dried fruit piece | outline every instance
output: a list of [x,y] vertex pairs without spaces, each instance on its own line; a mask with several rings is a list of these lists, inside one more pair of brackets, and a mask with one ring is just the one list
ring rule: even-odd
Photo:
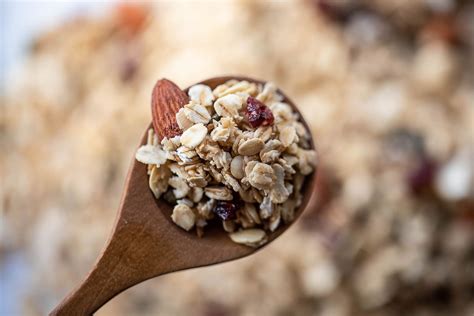
[[415,169],[410,172],[407,178],[408,186],[414,195],[419,195],[424,192],[428,191],[432,189],[433,181],[435,177],[437,170],[437,166],[435,162],[429,158],[423,158],[418,164]]
[[120,29],[126,32],[129,36],[136,35],[140,31],[141,31],[146,20],[149,12],[145,6],[139,5],[131,3],[122,3],[116,7],[116,13],[117,23]]
[[232,219],[234,219],[236,216],[237,204],[232,201],[217,201],[216,205],[213,211],[218,217],[225,221]]
[[248,97],[247,102],[246,115],[249,123],[252,127],[256,128],[260,126],[265,126],[273,124],[274,118],[272,111],[264,104],[255,98],[253,97]]

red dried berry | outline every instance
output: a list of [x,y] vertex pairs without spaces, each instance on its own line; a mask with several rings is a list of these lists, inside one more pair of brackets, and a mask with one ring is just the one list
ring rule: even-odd
[[320,13],[328,18],[333,21],[342,23],[346,22],[350,18],[350,14],[352,14],[353,9],[344,6],[333,1],[323,0],[313,0],[313,2],[316,6]]
[[273,124],[274,120],[274,117],[270,109],[263,103],[256,99],[252,97],[248,97],[247,102],[246,115],[249,123],[252,127],[256,128],[262,125],[265,126]]
[[234,219],[236,216],[237,205],[234,202],[230,201],[217,201],[216,205],[213,211],[217,216],[223,220],[227,220]]
[[412,193],[416,195],[420,195],[430,189],[434,180],[436,173],[437,168],[436,163],[428,158],[424,158],[415,169],[411,171],[411,172],[408,176],[408,185],[410,188]]

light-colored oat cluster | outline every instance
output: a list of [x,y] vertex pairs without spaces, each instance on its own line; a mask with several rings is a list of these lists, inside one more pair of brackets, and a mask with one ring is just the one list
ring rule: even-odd
[[[273,83],[263,85],[242,81],[231,80],[213,89],[200,83],[189,89],[190,102],[180,109],[176,116],[177,123],[183,131],[182,135],[159,140],[153,129],[149,130],[147,145],[140,147],[136,154],[137,160],[148,165],[149,185],[157,200],[162,197],[174,205],[172,220],[183,229],[190,230],[195,226],[200,237],[203,233],[203,229],[211,219],[220,220],[233,241],[251,246],[259,246],[266,242],[267,232],[275,231],[282,221],[286,223],[293,220],[295,211],[302,201],[301,189],[306,175],[313,171],[317,160],[315,151],[310,149],[310,134],[299,120],[299,115],[285,102]],[[253,128],[248,118],[247,103],[249,97],[254,98],[269,108],[274,119]]]

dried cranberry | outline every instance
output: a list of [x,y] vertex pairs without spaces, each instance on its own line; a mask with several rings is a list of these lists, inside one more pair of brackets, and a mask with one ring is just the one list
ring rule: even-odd
[[431,38],[438,39],[446,43],[455,44],[461,40],[459,27],[456,23],[456,18],[454,15],[446,14],[436,14],[430,18],[426,24],[422,27],[421,31],[421,35],[427,38]]
[[332,1],[324,0],[312,0],[318,10],[325,16],[330,19],[336,22],[345,23],[349,19],[351,12],[350,8],[344,6],[336,3]]
[[127,82],[133,79],[135,76],[137,72],[138,68],[138,61],[134,58],[132,58],[128,57],[130,58],[125,58],[122,62],[120,69],[120,77],[123,82]]
[[428,158],[424,158],[418,165],[415,169],[410,172],[408,176],[408,184],[413,194],[418,195],[422,194],[422,193],[427,191],[431,188],[436,172],[436,163]]
[[270,109],[263,103],[256,99],[252,97],[248,97],[247,102],[246,114],[248,121],[252,127],[256,128],[262,125],[265,126],[273,124],[274,117]]
[[121,4],[116,8],[117,20],[118,27],[129,35],[134,35],[142,30],[148,16],[148,12],[147,8],[143,6],[138,4],[134,4],[130,2]]
[[213,211],[217,216],[223,220],[227,220],[234,219],[236,216],[237,204],[232,201],[217,201],[216,205]]

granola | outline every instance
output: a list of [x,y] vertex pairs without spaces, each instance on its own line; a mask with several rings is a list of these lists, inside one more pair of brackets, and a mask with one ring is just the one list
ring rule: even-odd
[[176,120],[183,133],[170,139],[165,138],[158,142],[153,130],[149,131],[147,144],[138,149],[135,159],[149,166],[150,187],[156,198],[164,197],[168,201],[175,204],[171,218],[176,224],[187,231],[196,226],[197,235],[201,236],[209,220],[220,220],[224,229],[234,242],[256,247],[266,243],[268,232],[273,232],[283,223],[290,223],[294,218],[294,212],[301,202],[301,190],[304,177],[313,171],[317,160],[315,151],[308,148],[309,134],[299,120],[299,115],[286,104],[273,83],[260,84],[231,80],[213,89],[201,83],[192,87],[187,91],[191,101],[176,113]]
[[[194,273],[173,274],[156,283],[151,282],[112,301],[98,314],[115,316],[131,314],[196,315],[366,315],[389,316],[404,314],[429,315],[474,315],[472,269],[474,265],[472,204],[474,177],[473,159],[474,77],[471,71],[474,51],[474,7],[471,1],[240,1],[218,5],[223,14],[209,14],[209,6],[170,2],[145,7],[151,16],[132,39],[115,24],[115,11],[57,25],[36,39],[23,55],[25,62],[22,73],[7,73],[2,98],[2,139],[4,151],[0,157],[2,188],[1,250],[2,286],[22,293],[3,303],[6,308],[15,304],[23,315],[45,314],[88,265],[71,263],[93,261],[107,236],[127,167],[130,148],[136,145],[137,133],[150,116],[146,107],[133,105],[149,103],[150,87],[160,72],[186,85],[212,73],[237,72],[272,78],[298,97],[298,105],[316,138],[325,160],[318,168],[318,191],[297,225],[275,247],[236,264],[220,265]],[[414,165],[420,142],[424,142],[423,156],[435,162],[432,191],[421,196],[412,194],[405,176]],[[13,272],[18,270],[15,258],[30,276],[17,283]],[[290,200],[282,208],[282,220],[291,215]],[[438,37],[457,36],[453,46]],[[244,186],[242,190],[250,197],[252,190]],[[226,286],[215,281],[226,278]],[[204,224],[197,220],[196,231]]]

